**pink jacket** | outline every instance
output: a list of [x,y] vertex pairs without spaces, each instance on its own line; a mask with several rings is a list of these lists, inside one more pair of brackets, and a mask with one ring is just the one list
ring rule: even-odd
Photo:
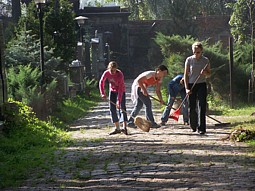
[[123,93],[126,91],[126,90],[124,82],[124,77],[123,73],[119,70],[117,69],[116,73],[115,74],[111,74],[109,70],[107,70],[103,73],[99,82],[99,87],[101,96],[106,96],[104,87],[105,85],[105,80],[107,79],[109,81],[110,87],[110,91],[119,93],[118,94],[118,101],[120,105],[122,98]]

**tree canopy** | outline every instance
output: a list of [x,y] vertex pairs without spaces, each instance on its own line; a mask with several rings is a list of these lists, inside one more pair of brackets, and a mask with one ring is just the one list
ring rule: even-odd
[[231,8],[233,12],[229,23],[231,26],[231,32],[234,37],[236,41],[241,42],[250,41],[251,39],[251,34],[253,30],[254,26],[255,18],[255,4],[254,0],[238,0],[233,3],[228,3],[227,6]]

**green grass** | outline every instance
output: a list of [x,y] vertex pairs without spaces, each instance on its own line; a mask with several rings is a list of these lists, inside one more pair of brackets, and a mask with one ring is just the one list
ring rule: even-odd
[[[255,113],[255,107],[253,104],[241,103],[235,103],[234,107],[230,109],[230,105],[221,100],[215,96],[208,95],[207,100],[209,110],[207,112],[208,115],[215,115],[220,117],[218,118],[224,117],[224,121],[222,122],[230,122],[233,129],[238,129],[241,127],[244,129],[251,130],[249,131],[255,132],[255,114],[254,116],[251,114]],[[163,98],[166,102],[167,100],[168,96],[166,88],[162,88],[162,92]],[[246,142],[252,146],[254,146],[255,144],[255,137],[251,140],[247,140]],[[161,106],[161,110],[162,112],[165,106]],[[221,121],[221,119],[218,120]]]
[[18,186],[23,180],[27,178],[30,173],[39,167],[40,168],[44,168],[46,162],[52,162],[53,151],[58,147],[64,146],[68,141],[68,137],[64,131],[39,120],[32,124],[30,123],[23,127],[13,127],[7,132],[1,133],[0,138],[1,142],[0,143],[0,188],[12,186]]
[[72,142],[66,131],[67,124],[71,123],[75,120],[85,115],[91,107],[94,107],[99,99],[98,89],[94,86],[89,96],[81,95],[71,99],[66,99],[59,107],[58,111],[52,116],[50,116],[48,121],[42,121],[35,117],[35,116],[28,107],[19,102],[15,102],[19,107],[19,114],[13,114],[11,110],[9,115],[12,115],[13,121],[6,122],[4,131],[0,133],[0,188],[15,187],[21,185],[23,181],[33,174],[34,174],[38,177],[43,177],[46,171],[50,171],[50,167],[56,163],[56,159],[54,153],[56,150],[66,146]]
[[[84,116],[92,107],[96,106],[100,98],[97,88],[93,88],[89,95],[78,95],[78,97],[66,99],[63,103],[59,104],[59,110],[52,116],[50,116],[48,121],[41,121],[35,117],[27,107],[21,104],[18,104],[21,108],[19,115],[14,117],[15,121],[6,125],[8,128],[0,134],[0,189],[10,187],[20,186],[24,180],[28,178],[32,174],[36,174],[35,178],[43,178],[45,171],[50,171],[52,166],[56,163],[54,152],[72,143],[70,137],[68,137],[66,130],[67,125],[79,118]],[[245,106],[231,109],[225,105],[215,106],[212,112],[219,113],[229,116],[242,116],[238,119],[234,117],[229,119],[233,126],[233,128],[237,128],[241,126],[255,131],[255,117],[249,115],[255,111],[255,107]],[[83,158],[75,164],[79,167],[92,169],[94,165],[88,166],[82,166],[83,162],[87,160],[87,158]],[[255,146],[255,140],[250,140],[246,142],[252,146]],[[99,142],[103,140],[99,138],[100,139],[89,140],[95,142]]]
[[[223,104],[219,106],[219,105],[213,108],[215,109],[208,112],[216,115],[218,114],[224,117],[225,115],[226,122],[230,122],[231,124],[232,129],[234,132],[234,130],[242,128],[242,129],[250,131],[251,131],[253,135],[255,131],[255,116],[251,115],[255,112],[255,106],[252,106],[247,104],[243,104],[239,103],[240,104],[236,105],[232,108],[231,108],[228,106]],[[255,148],[255,137],[251,138],[250,137],[248,138],[244,137],[243,141]]]
[[98,89],[94,89],[90,92],[90,96],[86,96],[83,94],[77,95],[76,97],[67,99],[61,103],[59,104],[58,109],[59,110],[54,113],[54,117],[56,117],[60,120],[66,124],[69,124],[75,120],[86,115],[87,112],[89,112],[90,108],[94,107],[100,99],[99,91]]

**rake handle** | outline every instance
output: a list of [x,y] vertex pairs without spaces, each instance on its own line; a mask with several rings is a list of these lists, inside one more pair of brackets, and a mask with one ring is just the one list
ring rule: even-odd
[[[155,100],[161,103],[160,100],[155,97],[154,97],[150,95],[148,96]],[[171,109],[177,110],[176,109],[176,108],[171,107]],[[170,107],[166,104],[164,104],[164,105]]]
[[[117,107],[117,104],[112,101],[108,99],[107,98],[108,101]],[[126,112],[128,111],[123,110],[125,109],[120,108],[122,111],[128,115],[130,115]]]
[[[201,76],[202,74],[201,73],[203,69],[204,71],[207,67],[209,63],[208,62],[200,72],[192,86],[190,90],[191,92],[192,90]],[[183,104],[185,100],[189,97],[189,94],[186,94],[185,98],[183,100],[178,109],[180,109],[180,108]]]

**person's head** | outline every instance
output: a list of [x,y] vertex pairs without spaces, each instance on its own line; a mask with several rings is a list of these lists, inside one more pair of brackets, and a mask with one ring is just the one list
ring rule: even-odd
[[195,42],[194,44],[193,42],[192,49],[193,53],[195,57],[196,58],[200,58],[202,54],[203,48],[203,46],[201,42]]
[[117,62],[113,61],[109,62],[107,69],[109,70],[111,74],[115,74],[117,70],[118,66]]
[[168,68],[164,65],[160,65],[156,68],[157,76],[158,78],[162,78],[168,75]]

